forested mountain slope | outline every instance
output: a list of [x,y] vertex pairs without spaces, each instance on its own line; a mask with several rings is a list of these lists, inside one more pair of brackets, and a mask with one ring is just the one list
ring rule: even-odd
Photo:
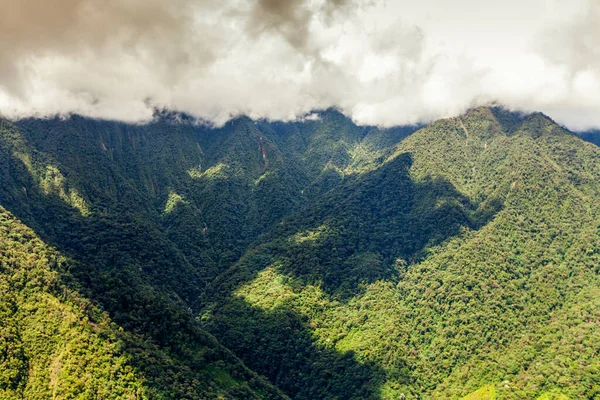
[[[134,299],[126,299],[147,308],[137,315],[133,311],[130,320],[137,317],[148,318],[147,323],[169,323],[173,326],[146,328],[143,333],[136,329],[124,329],[113,321],[106,312],[81,294],[88,292],[76,278],[81,274],[97,274],[98,272],[67,257],[41,241],[33,231],[0,206],[0,322],[0,399],[42,399],[46,398],[119,399],[218,398],[238,399],[284,398],[284,396],[242,365],[231,353],[218,344],[214,338],[197,328],[188,316],[139,287]],[[160,329],[174,330],[172,339],[161,341],[153,340]]]
[[[5,270],[4,279],[12,279],[10,274],[39,273],[50,274],[56,282],[49,287],[33,282],[34,295],[9,285],[5,296],[17,298],[5,320],[8,327],[22,316],[14,311],[26,308],[41,296],[52,296],[55,309],[43,322],[33,318],[30,324],[14,328],[16,335],[30,336],[13,364],[11,345],[2,346],[8,379],[2,388],[8,398],[21,395],[27,398],[43,398],[49,389],[58,395],[106,398],[130,395],[134,398],[278,398],[284,395],[241,365],[237,359],[200,328],[193,315],[204,288],[242,254],[259,233],[307,200],[303,192],[325,190],[358,162],[367,163],[392,148],[383,142],[391,137],[404,137],[415,129],[398,129],[382,138],[382,130],[358,128],[336,111],[321,112],[321,120],[311,122],[311,134],[292,146],[286,144],[300,138],[295,131],[307,128],[304,123],[272,124],[240,118],[219,129],[209,128],[178,114],[160,113],[152,124],[136,125],[91,120],[75,116],[64,119],[31,119],[12,122],[0,119],[0,202],[8,225],[1,243],[12,248],[17,228],[28,232],[16,252],[17,265]],[[48,339],[62,343],[58,336],[80,329],[92,330],[100,320],[107,327],[93,348],[76,342],[70,345],[73,352],[82,352],[82,358],[74,360],[74,368],[81,368],[105,345],[119,349],[99,358],[97,371],[105,370],[112,387],[92,379],[96,372],[78,375],[79,382],[62,381],[55,392],[61,346],[49,347],[43,355],[38,348],[46,339],[37,336],[36,325],[49,324]],[[33,268],[25,255],[35,239],[43,250]],[[87,305],[81,311],[63,296],[63,287]],[[333,131],[338,135],[330,149],[315,144]],[[69,310],[74,327],[61,325],[63,309]],[[330,161],[335,164],[334,175],[320,173]],[[47,260],[47,252],[70,261],[59,263]],[[89,323],[88,309],[99,315]],[[370,144],[360,143],[368,134]],[[360,145],[361,155],[351,153]],[[278,143],[286,147],[286,153],[278,149]],[[59,377],[66,380],[73,371]],[[119,380],[126,371],[128,379]]]
[[[454,119],[441,120],[415,132],[416,126],[385,129],[358,126],[335,110],[320,111],[304,121],[285,123],[238,118],[214,129],[177,113],[157,112],[154,122],[138,125],[71,117],[0,122],[0,202],[3,228],[1,253],[5,296],[13,299],[3,312],[0,362],[7,366],[0,389],[9,396],[57,392],[56,396],[159,398],[242,398],[352,399],[443,398],[592,398],[600,396],[600,308],[599,299],[600,231],[600,149],[564,130],[542,114],[522,115],[484,106]],[[41,339],[54,343],[42,350]]]
[[458,398],[480,388],[491,397],[520,399],[559,394],[568,398],[592,398],[600,396],[600,332],[599,273],[600,257],[600,149],[570,134],[541,114],[522,116],[498,109],[478,108],[459,118],[439,121],[402,140],[392,157],[362,173],[352,176],[318,200],[283,221],[215,283],[207,298],[204,325],[252,368],[265,375],[294,398],[398,398],[402,392],[409,398]]
[[[202,268],[184,272],[191,291],[198,291],[242,254],[250,242],[271,225],[317,194],[340,182],[343,176],[363,167],[392,149],[394,144],[415,130],[409,127],[386,130],[358,127],[340,113],[330,110],[320,113],[320,120],[292,123],[255,122],[245,117],[237,118],[218,130],[202,125],[184,116],[167,112],[157,113],[156,121],[145,126],[91,120],[75,116],[65,120],[57,118],[49,120],[31,119],[16,122],[26,150],[15,153],[26,158],[20,163],[30,163],[29,158],[43,158],[37,179],[41,182],[59,178],[70,187],[69,192],[58,196],[84,213],[88,212],[98,217],[118,215],[136,219],[135,223],[153,225],[170,239],[191,263]],[[15,207],[31,209],[41,202],[22,202],[23,194],[16,188]],[[177,288],[183,280],[175,280]],[[184,300],[192,302],[192,295]],[[180,264],[177,273],[182,273]]]

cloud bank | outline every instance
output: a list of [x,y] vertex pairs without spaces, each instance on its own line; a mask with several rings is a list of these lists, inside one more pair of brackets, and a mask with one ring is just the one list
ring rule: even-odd
[[163,107],[188,113],[219,124],[238,114],[275,119],[293,119],[317,108],[338,107],[358,123],[386,126],[424,122],[461,113],[469,107],[494,101],[525,111],[541,110],[574,130],[600,127],[600,41],[600,3],[596,0],[506,0],[502,2],[419,0],[209,0],[0,0],[0,114],[11,118],[76,113],[94,117],[130,121],[150,120],[154,107]]

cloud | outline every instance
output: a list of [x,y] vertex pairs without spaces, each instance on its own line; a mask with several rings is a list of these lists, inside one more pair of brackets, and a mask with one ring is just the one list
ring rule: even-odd
[[553,114],[561,121],[574,129],[583,130],[595,127],[600,127],[600,44],[597,40],[600,36],[600,3],[594,0],[588,0],[573,18],[546,29],[538,39],[539,52],[548,63],[561,70],[562,74],[562,81],[564,86],[555,100],[547,105],[548,112]]
[[468,107],[495,100],[517,109],[545,111],[557,120],[577,129],[600,125],[600,74],[600,51],[596,42],[600,6],[593,0],[531,0],[527,2],[512,0],[483,6],[480,1],[396,0],[119,0],[36,0],[24,1],[0,0],[0,113],[12,118],[61,113],[78,113],[94,117],[144,122],[152,117],[153,107],[164,107],[186,112],[219,124],[238,114],[275,119],[292,119],[318,108],[337,106],[360,123],[386,125],[424,122],[461,113]]
[[600,37],[600,2],[590,0],[574,20],[566,21],[553,27],[548,27],[539,39],[541,52],[552,62],[568,66],[571,71],[576,71],[585,70],[589,68],[598,68],[600,65],[600,45],[597,38]]

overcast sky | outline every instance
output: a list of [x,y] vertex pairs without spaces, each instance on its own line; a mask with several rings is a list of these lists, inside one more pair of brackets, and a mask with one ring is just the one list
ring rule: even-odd
[[219,124],[238,114],[275,119],[292,119],[318,108],[336,106],[359,123],[385,126],[421,122],[459,114],[470,107],[495,101],[514,109],[542,111],[575,131],[600,126],[600,0],[245,0],[0,0],[0,114],[11,117],[75,112],[94,117],[135,121],[149,120],[155,106],[187,112]]

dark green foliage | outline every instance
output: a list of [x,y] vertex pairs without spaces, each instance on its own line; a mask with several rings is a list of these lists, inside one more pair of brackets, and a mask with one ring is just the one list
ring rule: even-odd
[[[2,277],[9,279],[8,273],[51,274],[54,284],[39,284],[31,278],[25,278],[34,291],[30,293],[10,285],[5,291],[3,308],[2,362],[7,368],[0,387],[8,397],[45,398],[53,391],[58,397],[108,398],[280,398],[284,396],[246,368],[211,336],[199,328],[189,309],[203,284],[200,268],[190,262],[163,230],[162,223],[169,221],[154,210],[152,201],[132,184],[128,184],[112,163],[91,155],[99,179],[108,179],[107,186],[119,188],[113,193],[107,191],[104,197],[93,197],[95,182],[76,177],[92,174],[94,170],[84,166],[88,156],[74,157],[67,167],[55,162],[56,155],[37,150],[15,125],[3,122],[0,146],[0,159],[6,168],[2,177],[2,203],[34,227],[42,238],[53,244],[58,251],[49,249],[15,218],[6,213],[0,243],[11,245],[16,226],[28,233],[15,257],[7,254],[18,263],[13,271],[3,271]],[[60,376],[56,376],[63,351],[60,342],[74,335],[77,340],[68,342],[67,347],[77,355]],[[93,332],[100,320],[107,327],[93,339],[94,347],[77,335],[79,325]],[[12,322],[23,319],[21,312],[35,303],[37,317],[27,326],[15,326]],[[26,246],[41,246],[38,262],[27,255]],[[82,307],[67,311],[73,299],[91,299]],[[71,313],[72,325],[61,326],[66,311]],[[52,305],[44,306],[40,300],[50,295]],[[40,336],[37,332],[47,325],[54,328]],[[55,347],[48,346],[47,339],[58,341]],[[45,147],[52,146],[52,140],[44,140]],[[65,260],[57,263],[49,254]],[[109,351],[114,346],[118,351]]]
[[[58,271],[57,280],[108,312],[108,317],[120,334],[120,347],[127,367],[139,372],[138,384],[145,396],[153,398],[195,398],[220,396],[238,398],[275,398],[281,395],[239,364],[237,360],[200,329],[193,316],[204,288],[244,253],[247,246],[261,233],[305,201],[302,191],[316,182],[321,172],[299,154],[291,163],[275,144],[279,137],[261,132],[252,120],[240,118],[219,129],[208,128],[176,115],[161,113],[151,125],[135,125],[95,121],[74,116],[67,119],[0,121],[0,203],[33,229],[43,240],[74,261]],[[2,336],[4,359],[3,389],[23,392],[27,398],[29,358],[39,362],[40,355],[26,350],[20,337],[23,329],[10,325],[15,318],[7,317]],[[322,124],[335,131],[336,124],[352,125],[338,113],[326,112],[333,120]],[[6,291],[4,306],[9,316],[23,303],[10,300],[15,293]],[[100,363],[107,368],[119,360],[109,354]],[[51,367],[39,370],[40,379],[46,379],[52,373]],[[361,139],[357,136],[343,148],[349,151]],[[335,149],[330,156],[352,158]],[[329,155],[326,149],[319,149],[323,158]]]
[[[570,398],[593,398],[598,395],[598,355],[593,352],[600,333],[594,323],[600,310],[586,299],[598,290],[598,253],[600,220],[594,204],[600,194],[598,152],[538,113],[528,116],[513,115],[503,110],[480,108],[461,118],[439,121],[405,139],[388,160],[361,174],[345,178],[336,187],[276,227],[213,286],[217,289],[206,296],[210,312],[204,315],[205,326],[246,361],[250,367],[266,375],[295,398],[398,398],[402,392],[409,398],[457,398],[491,383],[498,398],[531,398],[549,392],[564,393]],[[359,392],[350,385],[357,377],[331,368],[338,362],[346,362],[346,369],[369,366]],[[325,387],[310,375],[315,372],[329,376],[331,382],[348,382],[337,387]],[[280,379],[280,370],[294,370],[300,372],[293,381]],[[303,341],[306,329],[310,332],[311,342]],[[584,237],[589,250],[581,251]],[[572,318],[571,323],[555,321]],[[286,342],[286,351],[277,346]]]
[[[16,255],[2,258],[0,345],[0,389],[9,396],[44,397],[57,381],[61,396],[176,398],[279,398],[284,396],[240,363],[236,357],[291,397],[299,399],[456,398],[595,398],[599,396],[600,244],[600,150],[564,130],[542,114],[521,115],[498,108],[478,108],[459,118],[438,121],[422,129],[359,127],[335,110],[318,111],[316,120],[285,123],[238,118],[219,128],[209,128],[181,115],[161,111],[150,125],[132,125],[79,118],[0,122],[0,202],[4,228],[1,239],[19,243]],[[69,365],[57,379],[54,366],[69,358]],[[64,335],[74,355],[59,355]],[[28,256],[27,246],[37,246],[38,261]],[[40,337],[55,344],[42,349]],[[28,232],[15,242],[12,232]]]

